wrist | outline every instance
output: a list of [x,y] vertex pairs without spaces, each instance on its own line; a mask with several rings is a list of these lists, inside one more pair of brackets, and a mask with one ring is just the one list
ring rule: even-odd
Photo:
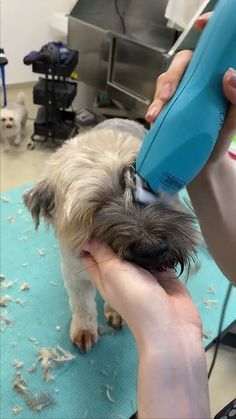
[[207,164],[201,171],[192,181],[187,187],[187,190],[192,203],[197,215],[197,216],[201,218],[203,205],[209,204],[213,200],[215,206],[215,200],[219,200],[219,191],[224,190],[225,186],[224,185],[228,183],[232,176],[233,164],[233,160],[226,154],[216,161]]
[[[210,418],[207,375],[207,370],[205,354],[201,339],[199,337],[199,330],[190,330],[187,326],[179,331],[167,334],[160,337],[155,341],[147,341],[143,344],[138,346],[139,360],[139,383],[138,388],[139,414],[139,418],[154,417]],[[173,412],[173,405],[175,409]]]
[[231,160],[228,154],[226,154],[216,161],[211,162],[210,160],[200,172],[192,181],[187,187],[187,189],[190,194],[197,188],[202,185],[205,185],[212,182],[215,178],[219,176],[225,169],[231,165]]
[[[186,351],[186,354],[192,356],[195,352],[195,348],[197,352],[198,352],[203,350],[201,327],[189,324],[169,325],[163,328],[163,331],[159,328],[155,330],[155,328],[146,328],[144,333],[140,336],[136,336],[136,339],[139,356],[145,356],[148,354],[151,356],[164,356],[169,353],[174,358],[182,357],[181,350]],[[191,352],[188,348],[192,348]],[[167,358],[170,356],[168,354]]]

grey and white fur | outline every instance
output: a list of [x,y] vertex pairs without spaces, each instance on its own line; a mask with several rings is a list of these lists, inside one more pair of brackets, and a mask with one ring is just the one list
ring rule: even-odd
[[[108,245],[123,259],[130,261],[151,271],[162,271],[168,269],[184,269],[194,255],[198,240],[195,228],[195,217],[177,198],[172,198],[163,194],[153,195],[151,202],[142,202],[136,196],[135,160],[145,133],[144,127],[134,122],[115,119],[100,124],[95,128],[68,141],[50,158],[41,180],[29,191],[24,196],[24,202],[31,213],[37,229],[41,217],[53,226],[60,242],[62,262],[62,270],[72,312],[71,340],[83,350],[88,350],[97,341],[97,316],[95,300],[95,291],[90,281],[81,278],[78,273],[81,268],[79,258],[88,241],[93,238]],[[122,318],[112,308],[105,305],[105,316],[114,327],[121,327]]]

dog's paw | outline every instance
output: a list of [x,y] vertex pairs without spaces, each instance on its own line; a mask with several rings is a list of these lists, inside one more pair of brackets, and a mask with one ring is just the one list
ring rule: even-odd
[[91,348],[96,342],[98,338],[97,327],[97,323],[92,324],[82,320],[80,317],[74,316],[73,316],[70,329],[70,337],[72,342],[83,352],[88,352]]
[[121,316],[111,307],[107,304],[105,302],[104,309],[104,313],[107,323],[113,327],[114,329],[119,330],[121,329],[124,322]]
[[123,324],[123,320],[121,316],[117,313],[116,312],[112,312],[107,316],[105,316],[107,321],[109,325],[111,325],[114,329],[119,330],[121,329]]
[[95,343],[96,343],[97,339],[97,333],[93,333],[92,331],[85,329],[84,330],[80,330],[76,333],[72,335],[71,334],[71,339],[74,344],[77,345],[82,352],[88,352]]

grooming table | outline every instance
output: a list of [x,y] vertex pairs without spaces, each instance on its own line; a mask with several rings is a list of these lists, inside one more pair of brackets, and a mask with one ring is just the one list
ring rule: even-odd
[[[25,419],[37,418],[52,419],[113,418],[129,418],[136,410],[137,355],[134,339],[126,326],[114,335],[105,334],[101,336],[96,346],[87,354],[82,354],[74,347],[69,338],[70,314],[67,295],[62,280],[57,242],[52,231],[47,232],[42,222],[38,232],[35,231],[30,215],[22,204],[22,195],[27,186],[1,194],[1,227],[2,241],[1,274],[7,277],[0,282],[2,287],[12,281],[12,287],[1,289],[1,297],[7,294],[15,301],[7,301],[7,307],[1,307],[1,385],[1,418],[6,419],[14,417]],[[228,283],[215,265],[207,251],[203,249],[199,253],[201,268],[188,282],[188,287],[201,315],[205,336],[204,343],[207,348],[216,338],[220,314]],[[46,382],[43,378],[43,373],[39,363],[36,371],[31,374],[28,370],[36,360],[38,347],[54,347],[58,345],[75,355],[75,359],[51,371],[56,379]],[[33,411],[27,407],[21,395],[12,389],[12,380],[17,368],[12,365],[14,360],[23,361],[23,367],[17,370],[22,374],[30,392],[34,394],[42,392],[49,394],[54,403],[40,411]],[[224,320],[224,330],[236,319],[236,290],[233,289]],[[101,299],[97,296],[99,316],[99,324],[105,325]],[[19,407],[23,410],[15,416],[10,409]],[[23,283],[28,283],[30,288],[24,291],[19,290]],[[12,323],[5,326],[6,312]],[[80,275],[85,276],[87,272],[81,271]]]

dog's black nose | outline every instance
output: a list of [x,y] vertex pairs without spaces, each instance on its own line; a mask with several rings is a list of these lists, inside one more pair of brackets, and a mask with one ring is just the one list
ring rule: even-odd
[[125,259],[138,265],[148,270],[152,269],[159,270],[163,270],[163,267],[168,258],[168,254],[169,248],[167,240],[163,239],[160,243],[153,245],[144,245],[134,244],[127,249],[125,253]]
[[7,123],[6,128],[12,128],[12,125],[8,124]]

